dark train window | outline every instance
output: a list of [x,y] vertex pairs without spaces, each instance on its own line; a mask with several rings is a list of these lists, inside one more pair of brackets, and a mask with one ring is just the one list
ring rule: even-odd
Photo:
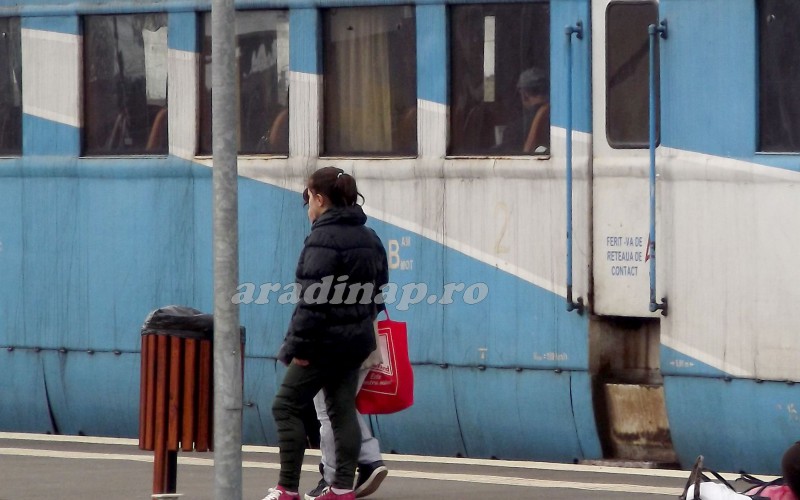
[[20,25],[20,18],[0,18],[0,68],[5,68],[0,73],[0,155],[10,156],[21,155],[22,151],[22,99]]
[[87,16],[84,20],[84,83],[85,87],[84,110],[84,150],[86,155],[131,155],[150,154],[163,155],[168,153],[167,84],[167,14],[137,14],[133,15],[109,15]]
[[[289,155],[288,77],[289,61],[289,25],[287,12],[275,10],[236,11],[236,32],[239,96],[239,140],[238,153],[243,154],[266,154]],[[204,17],[204,33],[202,53],[199,154],[209,156],[212,152],[212,96],[211,16],[208,12]]]
[[[621,2],[610,4],[606,12],[606,133],[609,144],[615,148],[649,148],[649,40],[648,29],[649,25],[658,23],[658,8],[655,2]],[[656,137],[659,137],[659,117],[660,110],[657,103],[656,116]],[[656,82],[659,82],[658,69],[658,51],[656,51]]]
[[448,155],[520,155],[549,154],[550,144],[550,42],[549,2],[534,3],[466,5],[454,6],[450,10],[451,78],[450,141]]
[[800,54],[796,49],[800,44],[800,33],[797,28],[800,17],[800,3],[795,0],[761,0],[759,10],[759,150],[765,152],[800,152]]
[[358,8],[337,8],[324,11],[324,137],[323,152],[327,156],[362,155],[417,155],[416,28],[414,8],[409,6],[382,6]]

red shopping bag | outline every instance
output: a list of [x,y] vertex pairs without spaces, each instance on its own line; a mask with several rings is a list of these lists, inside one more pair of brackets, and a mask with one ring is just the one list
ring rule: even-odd
[[381,351],[383,363],[371,368],[356,398],[356,407],[361,414],[386,414],[398,412],[407,408],[413,404],[413,372],[408,353],[407,330],[405,322],[392,321],[387,314],[387,319],[378,321],[377,326],[378,347]]

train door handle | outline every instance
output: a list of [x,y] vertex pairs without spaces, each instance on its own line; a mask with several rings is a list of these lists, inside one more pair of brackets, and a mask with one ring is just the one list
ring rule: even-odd
[[650,156],[649,175],[649,241],[648,246],[650,285],[649,296],[649,311],[654,312],[661,310],[661,315],[666,316],[668,312],[668,302],[666,297],[662,297],[660,304],[656,299],[656,153],[657,142],[656,131],[656,118],[657,112],[655,67],[656,61],[656,52],[658,44],[658,38],[667,39],[668,35],[668,26],[666,20],[662,20],[658,25],[652,24],[648,26],[649,42],[649,152]]
[[573,64],[572,47],[572,35],[574,34],[578,40],[583,40],[583,24],[579,19],[574,26],[566,26],[565,31],[567,46],[567,64],[566,81],[567,91],[566,152],[566,248],[567,273],[566,280],[566,305],[567,311],[576,311],[581,315],[585,308],[582,296],[573,301],[572,238],[573,231],[572,198],[572,158],[573,154],[572,139],[572,110],[573,102],[572,93],[573,89],[572,80],[572,68]]

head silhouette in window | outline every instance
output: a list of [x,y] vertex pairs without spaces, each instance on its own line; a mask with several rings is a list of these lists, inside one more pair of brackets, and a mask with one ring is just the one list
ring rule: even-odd
[[522,71],[517,81],[516,90],[519,97],[520,111],[507,124],[503,133],[502,148],[505,153],[529,154],[545,154],[549,152],[550,143],[549,94],[549,77],[546,72],[538,68],[532,67]]

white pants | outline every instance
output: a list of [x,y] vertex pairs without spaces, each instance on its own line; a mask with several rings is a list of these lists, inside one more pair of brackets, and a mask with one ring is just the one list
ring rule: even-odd
[[[329,484],[333,483],[336,467],[335,441],[327,411],[324,394],[321,390],[314,398],[314,404],[317,416],[320,423],[320,447],[324,472],[323,474],[325,481]],[[378,440],[374,438],[365,417],[357,413],[362,438],[358,464],[369,464],[381,460],[380,448]],[[361,387],[370,369],[360,369],[357,390]]]

